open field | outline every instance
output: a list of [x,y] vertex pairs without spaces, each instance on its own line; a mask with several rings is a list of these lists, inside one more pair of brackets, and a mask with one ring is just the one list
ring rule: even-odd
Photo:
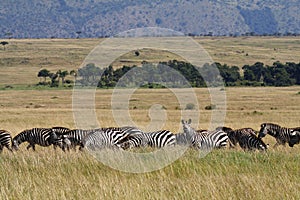
[[[86,57],[103,39],[10,39],[6,49],[0,47],[0,88],[6,85],[22,85],[26,87],[27,85],[36,84],[39,80],[37,76],[38,71],[45,68],[55,73],[58,69],[69,70],[78,69]],[[209,53],[213,61],[241,67],[246,64],[253,64],[258,61],[269,65],[276,61],[287,62],[294,62],[298,63],[300,60],[300,37],[239,37],[235,38],[225,37],[200,37],[194,39]],[[182,59],[177,55],[172,54],[166,51],[155,51],[147,48],[139,50],[141,56],[135,56],[134,52],[126,54],[123,57],[117,58],[113,65],[116,66],[139,64],[143,61],[155,62],[162,61],[166,61],[174,59]]]
[[[99,162],[92,156],[86,152],[73,152],[67,153],[49,148],[37,147],[37,152],[27,151],[25,144],[21,145],[21,151],[12,154],[5,149],[0,158],[0,181],[1,185],[0,194],[0,199],[117,199],[245,199],[299,199],[300,175],[299,165],[300,159],[300,144],[293,148],[285,147],[273,148],[275,140],[269,136],[263,139],[271,145],[267,153],[253,152],[244,152],[240,149],[228,150],[215,150],[203,158],[199,158],[199,152],[192,150],[187,151],[182,157],[170,165],[160,170],[147,173],[137,174],[128,173],[115,170]],[[300,87],[273,88],[265,87],[263,88],[226,88],[227,105],[225,125],[233,128],[250,127],[258,130],[262,122],[273,122],[289,127],[300,126]],[[36,127],[64,126],[75,128],[72,109],[72,90],[2,90],[0,94],[1,103],[0,118],[1,129],[8,129],[14,136],[23,129]],[[163,128],[176,132],[181,129],[180,120],[182,109],[174,94],[167,89],[139,89],[133,93],[129,101],[129,111],[134,122],[143,129],[150,123],[149,108],[155,104],[161,104],[167,115],[167,120]],[[100,124],[104,127],[117,125],[111,111],[112,94],[113,90],[96,90],[96,114]],[[206,128],[210,126],[211,111],[203,108],[211,103],[208,91],[203,88],[197,88],[195,92],[199,103],[200,121],[200,128]],[[185,88],[175,92],[189,95]],[[196,111],[186,111],[190,116],[194,116]]]
[[[287,146],[274,149],[275,139],[267,135],[263,140],[271,146],[266,153],[256,152],[244,152],[240,149],[225,149],[213,151],[203,158],[199,158],[200,152],[189,150],[175,162],[162,169],[153,172],[133,174],[115,170],[98,161],[86,151],[64,153],[60,150],[38,147],[36,152],[26,151],[26,144],[21,144],[19,152],[11,153],[6,148],[0,156],[0,199],[221,199],[300,199],[300,168],[300,144],[292,148]],[[180,122],[183,115],[194,117],[199,114],[199,123],[197,128],[206,129],[211,127],[211,121],[217,121],[233,128],[251,127],[258,130],[262,122],[272,122],[288,127],[300,127],[300,86],[292,87],[238,87],[215,91],[220,96],[226,96],[226,106],[219,106],[214,110],[206,110],[205,106],[215,103],[207,89],[197,87],[191,95],[188,89],[137,89],[128,100],[128,109],[116,106],[113,111],[112,106],[120,104],[121,99],[117,98],[113,100],[113,89],[95,91],[95,113],[101,127],[118,126],[114,115],[123,116],[124,111],[128,111],[133,122],[143,130],[167,129],[176,133],[183,131]],[[5,50],[0,47],[0,129],[7,129],[14,136],[26,128],[60,126],[76,128],[72,103],[73,89],[56,89],[48,88],[40,90],[31,86],[39,81],[36,75],[40,69],[46,68],[51,71],[77,69],[91,50],[104,39],[49,39],[17,40],[11,39]],[[300,37],[282,37],[212,38],[206,37],[194,39],[209,52],[214,61],[239,66],[246,64],[252,64],[258,61],[268,64],[278,60],[282,62],[300,62]],[[168,52],[142,49],[139,58],[132,52],[117,59],[114,65],[127,64],[138,64],[144,60],[151,61],[179,59],[179,57]],[[186,104],[193,102],[190,98],[192,94],[196,94],[199,110],[186,110]],[[226,113],[223,120],[213,118],[214,113]],[[90,119],[82,114],[84,125],[89,126]],[[80,105],[89,107],[91,101],[84,101]],[[184,98],[183,105],[178,101],[177,96]],[[2,89],[6,85],[12,85],[13,88]],[[157,127],[148,125],[157,121]],[[196,121],[192,124],[196,128]],[[85,98],[84,91],[81,96]]]

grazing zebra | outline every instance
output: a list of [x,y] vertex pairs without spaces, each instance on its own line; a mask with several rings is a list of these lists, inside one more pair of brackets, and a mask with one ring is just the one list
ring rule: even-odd
[[8,131],[4,130],[0,130],[0,153],[2,153],[4,147],[5,147],[11,151],[12,151],[11,144],[12,139],[11,135]]
[[272,136],[276,139],[276,144],[273,146],[276,147],[279,145],[284,145],[284,147],[286,143],[289,143],[289,146],[292,147],[296,144],[299,143],[298,136],[297,136],[300,130],[300,127],[295,128],[291,128],[281,127],[280,125],[271,123],[263,123],[262,125],[261,123],[261,128],[259,132],[259,138],[262,138],[266,136],[266,134],[268,134]]
[[145,132],[147,133],[142,132],[138,134],[132,135],[126,138],[128,140],[120,144],[120,147],[124,149],[132,148],[137,147],[147,147],[160,148],[175,145],[176,141],[176,135],[171,132],[167,130],[159,130],[161,131],[149,132]]
[[78,129],[74,129],[66,132],[59,136],[59,137],[62,141],[63,145],[62,149],[64,150],[65,149],[70,150],[70,148],[76,150],[76,146],[80,146],[79,149],[80,150],[82,150],[84,146],[83,142],[85,137],[89,134],[95,131],[94,129],[88,130]]
[[86,147],[93,150],[98,149],[109,148],[113,148],[120,147],[120,144],[125,143],[123,142],[127,140],[127,138],[137,135],[142,134],[141,130],[135,127],[132,127],[129,126],[125,127],[114,127],[97,129],[93,132],[86,136],[84,140],[84,147]]
[[[103,128],[87,130],[76,129],[65,133],[64,136],[66,138],[71,142],[71,145],[67,145],[67,149],[69,149],[71,147],[75,148],[78,144],[80,146],[79,150],[81,150],[85,147],[85,143],[88,141],[85,141],[85,137],[86,137],[90,134],[97,132],[97,133],[102,132],[113,133],[114,131],[116,132],[120,132],[120,134],[124,134],[125,136],[137,134],[142,132],[141,130],[135,127],[127,126],[123,127],[115,127]],[[124,139],[126,137],[123,137],[118,140]]]
[[292,147],[296,144],[299,144],[300,142],[300,127],[296,128],[294,128],[291,134],[291,137],[289,142],[289,146]]
[[57,135],[53,132],[51,128],[32,128],[34,129],[25,130],[23,131],[13,138],[12,143],[12,145],[13,149],[17,150],[19,149],[19,145],[24,142],[28,142],[30,144],[27,146],[27,150],[32,147],[32,148],[35,152],[35,146],[36,144],[41,146],[46,147],[51,145],[54,144],[55,140],[57,139]]
[[259,138],[256,135],[256,131],[251,128],[241,128],[243,129],[232,130],[231,128],[225,127],[218,127],[217,130],[222,130],[227,133],[230,143],[230,147],[235,147],[237,144],[238,143],[243,150],[254,150],[256,149],[264,151],[267,150],[268,146]]
[[187,123],[187,121],[182,120],[183,128],[186,139],[188,143],[187,144],[195,148],[203,150],[209,150],[215,148],[221,148],[226,146],[228,142],[228,138],[227,134],[224,131],[220,130],[208,131],[200,130],[202,131],[197,131],[189,125],[192,123],[190,119]]
[[55,140],[53,146],[55,150],[57,147],[58,146],[62,147],[62,150],[65,151],[65,148],[71,145],[71,141],[66,137],[65,136],[64,134],[69,131],[70,131],[70,129],[65,127],[51,127],[52,131],[56,134],[58,138]]

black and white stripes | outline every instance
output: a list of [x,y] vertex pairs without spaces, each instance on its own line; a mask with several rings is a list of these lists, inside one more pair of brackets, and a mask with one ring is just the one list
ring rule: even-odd
[[261,138],[265,137],[268,134],[272,136],[276,139],[276,144],[273,146],[275,147],[279,145],[284,145],[289,142],[289,146],[292,147],[296,144],[300,143],[299,142],[300,136],[299,130],[300,132],[300,127],[292,128],[281,127],[280,125],[271,123],[263,123],[262,125],[261,123],[261,128],[259,132],[259,136],[257,137]]
[[11,135],[8,131],[4,130],[0,130],[0,153],[2,153],[4,147],[5,147],[11,151],[12,151],[11,144],[12,139]]
[[257,149],[263,151],[267,150],[268,146],[259,138],[256,135],[256,131],[251,128],[245,128],[233,130],[231,128],[225,127],[219,127],[218,130],[222,130],[227,133],[230,143],[230,147],[235,147],[237,144],[238,143],[240,147],[244,150],[253,150]]
[[122,127],[118,128],[116,127],[113,127],[109,128],[105,128],[97,129],[85,137],[84,142],[84,146],[89,149],[93,150],[107,148],[118,148],[118,144],[122,143],[122,141],[126,141],[128,137],[130,137],[141,133],[141,130],[140,130],[135,127]]
[[206,130],[196,130],[191,127],[191,120],[187,121],[182,120],[183,130],[185,132],[175,134],[168,130],[161,130],[150,132],[144,132],[138,128],[129,126],[121,127],[111,127],[86,130],[80,129],[71,129],[63,127],[41,128],[34,128],[22,131],[12,139],[10,133],[0,129],[0,153],[5,147],[11,150],[13,149],[18,150],[21,143],[28,142],[27,150],[31,148],[35,151],[35,145],[46,147],[53,145],[54,147],[59,146],[63,151],[80,146],[80,151],[84,148],[91,150],[95,150],[107,148],[117,149],[146,148],[144,147],[156,148],[175,147],[178,145],[183,145],[195,148],[201,150],[209,150],[217,148],[222,148],[227,146],[234,147],[238,144],[244,150],[260,150],[265,151],[269,147],[261,139],[268,134],[276,138],[276,145],[288,143],[290,147],[300,143],[300,127],[294,128],[284,128],[276,124],[266,123],[261,124],[261,128],[258,137],[256,131],[251,128],[243,128],[234,130],[227,127],[220,127],[215,130],[210,131]]
[[12,143],[12,145],[13,149],[17,150],[19,149],[19,145],[24,142],[28,142],[29,144],[27,147],[27,149],[32,148],[35,152],[35,146],[36,144],[41,146],[46,147],[51,145],[54,144],[57,139],[58,139],[56,134],[53,132],[51,128],[32,128],[34,129],[25,130],[23,131],[13,138]]
[[160,130],[162,131],[148,132],[145,133],[141,132],[141,133],[129,136],[127,141],[123,142],[120,146],[124,149],[136,147],[145,147],[162,148],[167,146],[171,146],[176,144],[176,136],[171,132],[167,130]]
[[221,130],[207,131],[198,131],[198,132],[193,128],[190,126],[191,122],[191,120],[187,121],[182,120],[183,128],[185,136],[186,140],[188,144],[198,149],[210,150],[211,149],[217,148],[221,148],[226,146],[228,141],[228,137],[226,133],[225,132]]

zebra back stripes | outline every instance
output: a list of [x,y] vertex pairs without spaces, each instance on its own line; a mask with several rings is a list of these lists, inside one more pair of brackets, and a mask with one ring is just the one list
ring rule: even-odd
[[221,129],[225,131],[227,134],[229,138],[230,143],[230,147],[235,147],[237,144],[238,143],[240,147],[244,150],[254,150],[256,149],[264,151],[267,150],[268,146],[260,139],[262,138],[258,138],[254,129],[250,128],[245,128],[233,130],[231,128],[225,127],[220,127],[216,129]]
[[298,133],[299,133],[300,127],[295,128],[291,128],[281,127],[280,125],[271,123],[263,123],[262,125],[261,123],[261,128],[259,132],[259,136],[257,137],[261,138],[265,137],[268,134],[272,136],[276,139],[276,144],[273,146],[275,147],[279,145],[284,145],[289,142],[289,146],[292,147],[296,144],[300,143],[299,142],[300,137]]
[[65,133],[69,132],[70,130],[70,129],[65,127],[61,127],[57,126],[58,127],[53,127],[51,128],[53,132],[57,135],[57,139],[55,139],[54,143],[53,141],[53,146],[55,150],[57,146],[61,147],[64,152],[65,150],[65,148],[70,146],[71,145],[71,141],[66,137],[65,138]]
[[20,133],[14,137],[12,141],[12,145],[13,149],[17,150],[19,149],[19,145],[24,142],[28,142],[29,144],[27,147],[27,149],[31,148],[35,151],[35,144],[45,147],[52,145],[57,138],[57,135],[53,132],[51,128],[34,128],[32,129],[25,130]]
[[131,127],[127,126],[128,127],[114,127],[97,129],[93,132],[86,136],[84,140],[84,146],[91,150],[107,148],[117,148],[121,147],[120,143],[121,144],[128,140],[128,138],[142,133],[143,132],[139,129],[135,127]]
[[11,145],[12,141],[12,139],[11,135],[8,131],[4,130],[0,130],[0,153],[2,153],[4,147],[5,147],[9,150],[12,151]]
[[144,132],[137,134],[129,136],[126,141],[121,144],[121,148],[125,149],[137,147],[146,147],[161,148],[174,145],[176,144],[176,137],[171,131],[165,130],[159,130],[161,131],[148,132],[144,133]]
[[199,149],[207,150],[215,148],[221,148],[226,146],[228,142],[228,138],[227,134],[223,131],[221,130],[207,131],[201,130],[197,132],[195,129],[190,126],[191,122],[191,120],[187,121],[182,120],[183,128],[185,136],[186,139],[188,143],[187,144],[196,148]]
[[79,149],[80,150],[82,150],[84,147],[84,138],[89,134],[95,131],[96,129],[85,130],[81,129],[74,129],[66,132],[61,135],[60,138],[63,139],[63,150],[65,149],[70,150],[68,149],[72,148],[75,150],[76,150],[76,146],[80,146]]

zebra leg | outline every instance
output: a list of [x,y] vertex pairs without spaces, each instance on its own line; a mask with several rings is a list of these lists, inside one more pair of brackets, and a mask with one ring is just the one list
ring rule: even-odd
[[32,147],[30,143],[26,148],[27,150],[31,149],[29,148]]
[[0,152],[1,154],[3,150],[3,146],[1,145],[0,145]]
[[30,144],[27,146],[27,150],[31,149],[30,148],[31,146],[34,152],[35,150],[35,145],[34,144]]
[[13,151],[10,145],[6,145],[6,147],[9,151],[13,152]]

